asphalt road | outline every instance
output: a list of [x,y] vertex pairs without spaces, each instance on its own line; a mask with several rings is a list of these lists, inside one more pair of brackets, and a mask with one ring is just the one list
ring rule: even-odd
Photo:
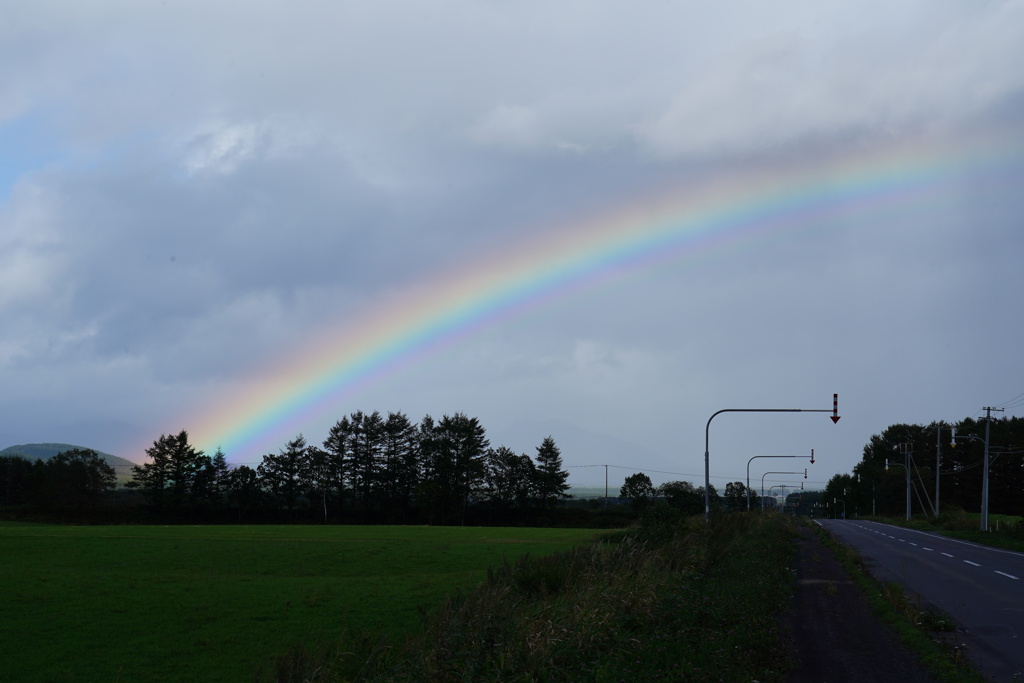
[[982,546],[929,533],[860,520],[816,520],[839,541],[856,549],[864,560],[867,568],[878,581],[899,583],[911,599],[916,596],[950,616],[962,631],[959,635],[969,657],[986,677],[994,681],[1024,680],[1024,554]]

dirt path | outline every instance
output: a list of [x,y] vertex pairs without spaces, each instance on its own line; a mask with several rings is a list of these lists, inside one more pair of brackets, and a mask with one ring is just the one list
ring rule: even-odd
[[787,680],[791,683],[861,683],[876,682],[924,683],[936,680],[900,642],[895,632],[872,613],[867,598],[852,582],[830,549],[824,546],[814,530],[800,524],[797,542],[796,583],[791,612],[784,619],[783,628],[789,635],[794,656],[799,663]]

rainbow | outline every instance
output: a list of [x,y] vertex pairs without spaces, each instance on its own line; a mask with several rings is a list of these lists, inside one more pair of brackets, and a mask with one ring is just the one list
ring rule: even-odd
[[444,348],[531,309],[635,271],[693,256],[756,236],[804,228],[816,229],[832,219],[899,203],[933,199],[957,181],[978,176],[997,178],[1012,166],[1020,173],[1021,144],[1007,145],[1005,140],[974,141],[968,145],[906,144],[810,167],[764,169],[664,192],[622,208],[545,232],[545,236],[482,258],[464,270],[421,283],[356,319],[345,321],[276,365],[241,383],[183,420],[194,444],[210,453],[219,446],[231,461],[256,461],[263,453],[276,451],[310,421],[334,411],[339,418],[350,410],[341,407],[361,391]]

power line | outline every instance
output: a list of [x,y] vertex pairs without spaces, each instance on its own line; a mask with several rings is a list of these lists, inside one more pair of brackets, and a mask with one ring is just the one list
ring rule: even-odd
[[1021,393],[1005,402],[999,405],[999,407],[1004,408],[1011,408],[1020,406],[1024,404],[1024,393]]

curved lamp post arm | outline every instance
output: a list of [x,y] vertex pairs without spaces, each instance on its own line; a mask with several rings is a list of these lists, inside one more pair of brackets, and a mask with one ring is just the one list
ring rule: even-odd
[[838,395],[834,393],[833,409],[765,409],[761,408],[733,409],[721,409],[712,414],[707,423],[705,437],[705,515],[706,523],[710,521],[710,484],[709,461],[709,433],[711,421],[718,415],[727,412],[770,412],[774,413],[783,412],[831,412],[832,423],[837,423],[840,418],[838,414]]
[[[748,461],[746,470],[747,506],[749,512],[751,504],[750,501],[750,465],[753,459],[764,458],[804,458],[809,456],[782,455],[775,456],[773,455],[767,455],[763,456],[753,456]],[[814,449],[811,449],[810,462],[814,465]]]

